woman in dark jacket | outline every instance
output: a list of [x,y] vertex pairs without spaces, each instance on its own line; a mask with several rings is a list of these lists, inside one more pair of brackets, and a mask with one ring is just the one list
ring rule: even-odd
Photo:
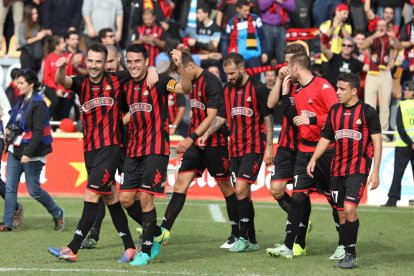
[[44,206],[52,216],[55,224],[53,228],[57,231],[62,231],[64,226],[63,213],[63,209],[57,206],[57,205],[47,192],[40,187],[40,175],[43,167],[46,161],[46,155],[52,152],[51,144],[52,140],[48,109],[42,97],[38,92],[39,84],[37,76],[35,72],[27,69],[23,69],[18,74],[16,83],[21,95],[13,108],[10,119],[5,132],[5,140],[8,147],[8,153],[6,183],[6,191],[3,223],[0,227],[0,232],[12,231],[13,225],[13,216],[16,204],[18,185],[22,173],[25,173],[26,184],[30,195]]

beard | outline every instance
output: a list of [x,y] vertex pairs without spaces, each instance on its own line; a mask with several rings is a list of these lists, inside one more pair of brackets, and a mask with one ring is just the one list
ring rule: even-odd
[[235,81],[235,86],[237,87],[241,87],[243,79],[243,75],[241,73],[239,76]]

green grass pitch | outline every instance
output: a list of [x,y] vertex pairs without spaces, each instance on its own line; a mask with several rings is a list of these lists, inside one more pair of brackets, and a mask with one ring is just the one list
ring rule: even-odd
[[[217,222],[213,218],[209,205],[217,205],[223,216],[227,218],[224,201],[206,201],[188,200],[174,226],[171,239],[167,246],[163,247],[158,258],[145,267],[132,267],[127,264],[118,264],[117,260],[124,248],[111,222],[108,210],[102,227],[100,249],[80,250],[77,263],[70,263],[56,259],[47,252],[47,246],[61,247],[66,245],[71,239],[81,213],[82,199],[58,197],[56,202],[66,210],[66,226],[64,231],[60,233],[54,232],[52,219],[43,207],[31,198],[20,198],[25,208],[25,220],[22,228],[9,233],[0,233],[0,274],[13,275],[31,274],[38,275],[61,275],[73,272],[83,275],[114,275],[118,273],[145,273],[153,275],[373,275],[414,275],[414,208],[391,208],[359,207],[360,227],[357,247],[358,261],[358,268],[352,271],[345,271],[332,267],[335,262],[327,259],[336,248],[337,237],[329,206],[314,204],[311,216],[314,228],[308,237],[307,244],[308,256],[288,260],[269,257],[265,253],[265,249],[273,246],[275,242],[283,242],[285,229],[286,215],[275,203],[255,202],[255,217],[257,237],[261,249],[257,252],[239,253],[231,253],[219,247],[231,232],[229,222]],[[157,199],[156,204],[159,223],[169,202],[165,199]],[[136,241],[136,223],[130,219],[128,223]],[[3,201],[1,201],[0,213],[3,214]]]

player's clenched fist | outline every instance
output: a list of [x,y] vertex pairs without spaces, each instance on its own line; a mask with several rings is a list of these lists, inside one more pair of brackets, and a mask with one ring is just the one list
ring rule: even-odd
[[62,57],[58,59],[55,63],[56,67],[59,68],[63,68],[67,66],[68,64],[68,59],[66,57]]
[[182,52],[178,50],[174,49],[170,52],[170,53],[173,61],[177,67],[181,67],[182,63]]

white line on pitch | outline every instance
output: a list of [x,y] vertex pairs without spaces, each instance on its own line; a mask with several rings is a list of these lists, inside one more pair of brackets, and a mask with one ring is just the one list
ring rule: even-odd
[[220,206],[217,204],[209,204],[209,210],[213,219],[215,222],[219,222],[223,223],[226,222],[226,221],[220,209]]
[[95,273],[133,273],[138,274],[136,273],[149,274],[156,274],[160,275],[164,274],[173,275],[191,275],[191,273],[185,272],[176,272],[168,271],[170,272],[156,271],[134,270],[126,270],[104,269],[78,269],[74,268],[68,269],[57,269],[49,268],[51,269],[31,268],[4,268],[0,267],[0,272],[9,272],[13,271],[15,272],[19,271],[34,272],[72,272]]

